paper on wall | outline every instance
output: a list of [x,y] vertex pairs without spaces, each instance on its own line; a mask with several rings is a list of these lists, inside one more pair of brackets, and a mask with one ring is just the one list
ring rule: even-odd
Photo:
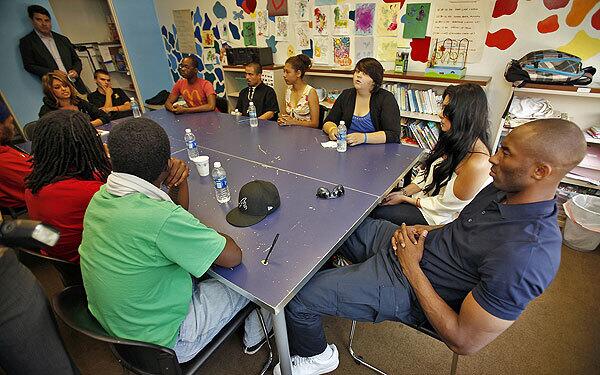
[[305,22],[296,22],[295,32],[296,42],[297,46],[301,49],[305,49],[310,48],[309,26],[309,22],[305,21]]
[[376,36],[396,36],[398,32],[398,26],[400,22],[399,18],[400,4],[398,3],[383,3],[381,2],[376,4]]
[[320,36],[313,36],[313,58],[315,64],[326,65],[331,65],[333,61],[332,58],[333,41],[330,37]]
[[397,37],[382,37],[376,39],[376,58],[380,61],[395,61],[396,52],[397,48]]
[[174,24],[177,30],[177,35],[178,49],[180,52],[192,54],[196,53],[196,48],[194,34],[194,29],[192,19],[192,11],[189,9],[185,9],[181,10],[172,10]]
[[315,6],[313,9],[312,15],[314,35],[330,35],[332,26],[331,27],[332,17],[331,6]]
[[374,38],[371,36],[355,36],[354,41],[355,41],[356,61],[357,62],[363,58],[372,57],[374,56]]
[[334,35],[349,35],[349,29],[350,21],[349,19],[350,5],[346,3],[344,4],[338,4],[332,7],[332,11],[333,17],[332,21]]

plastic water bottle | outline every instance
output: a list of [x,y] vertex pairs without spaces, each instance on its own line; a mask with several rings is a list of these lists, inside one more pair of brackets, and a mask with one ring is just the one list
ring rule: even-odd
[[139,106],[135,100],[134,96],[130,98],[131,104],[131,108],[133,113],[133,117],[136,118],[142,117],[141,116],[141,112]]
[[256,108],[253,102],[250,102],[249,105],[248,110],[248,114],[250,118],[250,126],[253,127],[257,127],[258,125],[258,121],[257,117]]
[[347,129],[344,121],[340,121],[339,125],[338,125],[337,146],[337,151],[340,152],[346,152],[347,147],[347,143],[346,139],[347,135]]
[[214,162],[214,167],[212,171],[212,177],[214,182],[216,198],[219,203],[227,203],[230,199],[230,193],[227,181],[226,173],[220,162]]
[[189,129],[185,129],[184,141],[185,141],[189,158],[191,159],[199,156],[199,153],[195,136],[192,132],[191,129],[187,128]]

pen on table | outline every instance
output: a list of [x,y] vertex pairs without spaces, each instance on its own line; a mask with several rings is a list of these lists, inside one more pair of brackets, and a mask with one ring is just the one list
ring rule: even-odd
[[279,237],[279,233],[277,233],[270,248],[268,253],[266,257],[261,261],[263,265],[267,265],[268,263],[268,259],[271,254],[276,243]]

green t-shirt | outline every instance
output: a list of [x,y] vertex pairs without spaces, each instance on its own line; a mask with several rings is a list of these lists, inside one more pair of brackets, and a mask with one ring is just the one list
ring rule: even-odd
[[84,229],[79,250],[81,268],[90,311],[110,334],[119,337],[153,343],[172,348],[176,340],[180,324],[187,315],[192,292],[191,274],[198,277],[204,274],[225,247],[226,239],[214,230],[205,226],[183,208],[168,201],[157,201],[138,192],[120,197],[107,193],[105,185],[93,197],[84,216]]

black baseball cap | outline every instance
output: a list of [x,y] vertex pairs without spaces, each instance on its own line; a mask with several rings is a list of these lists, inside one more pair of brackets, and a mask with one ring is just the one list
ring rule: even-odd
[[271,182],[260,180],[254,180],[244,185],[240,190],[238,200],[238,207],[233,209],[227,214],[226,219],[229,223],[237,227],[247,227],[255,224],[261,221],[268,215],[275,211],[280,205],[280,197],[277,188]]

